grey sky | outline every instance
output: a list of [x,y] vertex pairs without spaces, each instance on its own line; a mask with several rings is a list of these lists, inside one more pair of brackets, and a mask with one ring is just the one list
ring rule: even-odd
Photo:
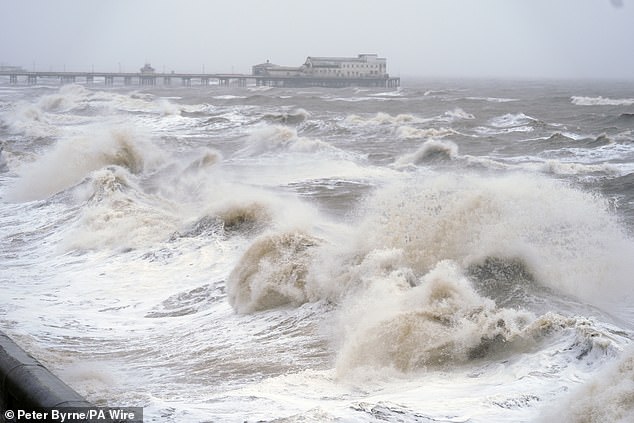
[[499,77],[613,77],[634,79],[634,0],[251,0],[211,1],[189,0],[0,0],[0,62],[38,70],[111,70],[137,71],[146,60],[159,70],[206,72],[250,72],[250,66],[268,59],[277,64],[300,65],[307,56],[348,56],[360,53],[377,53],[388,59],[388,71],[394,75]]

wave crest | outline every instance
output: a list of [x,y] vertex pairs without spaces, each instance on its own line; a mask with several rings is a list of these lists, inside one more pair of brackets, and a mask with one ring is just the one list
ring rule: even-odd
[[416,275],[424,275],[444,260],[451,260],[466,268],[489,257],[518,257],[540,285],[584,300],[596,305],[604,305],[625,293],[634,268],[628,257],[634,253],[634,244],[627,238],[616,217],[611,214],[609,203],[598,195],[577,190],[563,182],[532,174],[511,174],[503,176],[455,175],[426,175],[404,183],[383,188],[365,202],[366,216],[350,236],[353,240],[347,253],[338,252],[329,259],[324,260],[324,268],[315,276],[323,281],[322,286],[333,286],[334,291],[362,284],[363,276],[358,275],[358,265],[373,251],[390,249],[399,252],[397,264],[392,267],[409,269]]
[[350,115],[345,119],[345,123],[354,125],[365,126],[385,125],[392,124],[402,124],[422,121],[411,114],[399,114],[395,116],[382,112],[378,112],[375,116],[367,117],[356,115]]
[[229,302],[238,313],[248,313],[277,307],[289,304],[298,305],[309,300],[306,288],[306,277],[311,260],[311,249],[320,243],[316,238],[299,232],[289,232],[285,233],[265,235],[254,241],[231,273],[227,281],[227,290]]
[[443,261],[422,278],[419,286],[396,293],[387,301],[375,296],[371,299],[362,297],[361,302],[375,302],[380,299],[382,303],[380,308],[374,303],[372,315],[346,315],[346,323],[351,329],[347,335],[337,363],[338,372],[345,373],[359,367],[386,367],[405,372],[432,367],[457,364],[492,353],[496,344],[503,344],[514,340],[533,317],[528,313],[496,308],[494,301],[480,296],[472,287],[468,279],[462,275],[457,265],[450,261]]
[[271,122],[279,123],[287,125],[299,124],[305,121],[310,117],[310,113],[305,110],[300,108],[290,112],[274,114],[267,114],[263,116],[263,120]]
[[246,141],[246,146],[238,153],[241,155],[252,156],[283,151],[298,153],[307,153],[335,149],[331,145],[324,141],[298,136],[297,130],[286,126],[275,125],[271,126],[265,126],[252,132],[248,137]]
[[416,152],[404,155],[395,161],[395,166],[400,167],[411,165],[419,165],[424,163],[449,161],[458,157],[458,146],[454,143],[450,141],[428,140],[422,144],[420,148]]
[[110,166],[119,166],[134,174],[142,172],[148,163],[156,159],[154,150],[144,138],[125,128],[109,128],[90,136],[86,136],[64,139],[59,142],[51,149],[31,163],[26,164],[18,170],[19,178],[8,194],[13,201],[27,201],[47,198],[51,195],[75,185],[87,176],[93,171]]
[[619,99],[605,98],[601,96],[596,97],[576,96],[571,96],[571,103],[575,105],[582,106],[627,106],[634,105],[634,99],[630,98]]
[[421,138],[438,137],[443,137],[457,133],[456,131],[450,128],[433,128],[421,129],[409,126],[400,126],[396,132],[397,137],[405,139]]

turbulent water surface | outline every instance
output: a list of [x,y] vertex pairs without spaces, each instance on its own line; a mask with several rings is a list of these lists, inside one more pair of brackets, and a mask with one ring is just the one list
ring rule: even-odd
[[77,85],[32,87],[0,85],[0,328],[88,399],[100,405],[145,407],[146,422],[372,422],[537,422],[541,421],[634,422],[634,86],[615,82],[453,81],[408,81],[397,92],[373,89],[159,88],[136,90]]

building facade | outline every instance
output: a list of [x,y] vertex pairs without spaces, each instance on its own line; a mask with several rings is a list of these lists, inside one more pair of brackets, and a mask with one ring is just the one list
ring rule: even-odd
[[324,77],[345,78],[384,78],[388,77],[385,58],[380,58],[375,54],[360,54],[356,57],[315,57],[309,56],[304,64],[301,68],[305,74],[322,78]]
[[395,88],[400,86],[400,78],[390,77],[387,71],[386,58],[381,58],[376,54],[360,54],[356,57],[321,57],[309,56],[303,65],[296,67],[282,66],[267,62],[252,67],[252,73],[257,85],[263,85],[283,87],[307,87],[311,86],[330,87],[343,87],[358,86]]

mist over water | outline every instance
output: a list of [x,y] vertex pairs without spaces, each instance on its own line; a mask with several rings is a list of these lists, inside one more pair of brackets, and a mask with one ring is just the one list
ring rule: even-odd
[[0,327],[85,397],[98,404],[143,406],[152,421],[334,421],[548,421],[554,416],[569,422],[631,421],[634,417],[632,390],[634,211],[634,90],[620,83],[442,81],[416,79],[389,93],[379,89],[163,88],[136,90],[74,85],[0,88],[0,256],[2,261]]

